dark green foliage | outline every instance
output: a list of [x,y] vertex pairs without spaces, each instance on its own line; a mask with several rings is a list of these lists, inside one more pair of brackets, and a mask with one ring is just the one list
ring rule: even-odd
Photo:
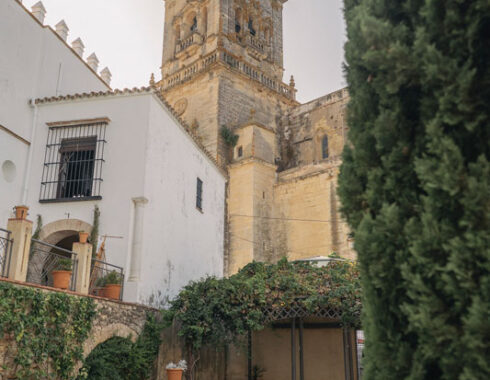
[[97,253],[97,247],[99,234],[100,216],[100,211],[99,207],[96,205],[94,206],[93,217],[93,223],[91,232],[90,237],[90,241],[92,245],[92,256],[95,257]]
[[117,285],[121,285],[122,281],[122,274],[116,271],[110,271],[105,277],[105,285],[110,285],[112,284]]
[[102,380],[143,380],[150,377],[158,352],[159,346],[161,342],[160,337],[163,328],[166,326],[164,322],[158,321],[153,314],[149,314],[148,319],[142,332],[133,344],[130,337],[126,338],[114,337],[99,345],[94,349],[86,359],[84,367],[80,371],[79,379]]
[[62,258],[61,260],[60,258],[56,264],[55,270],[62,271],[72,271],[72,266],[73,268],[72,261],[73,260],[66,258]]
[[124,379],[130,368],[131,363],[130,358],[133,347],[133,343],[130,338],[113,337],[96,347],[85,360],[85,365],[81,372],[86,371],[86,379],[103,380],[117,380]]
[[0,336],[9,336],[14,339],[17,347],[9,346],[14,350],[16,369],[8,368],[20,379],[69,379],[77,361],[82,359],[82,345],[89,333],[96,313],[94,301],[89,298],[81,298],[55,292],[43,292],[36,289],[14,286],[7,283],[0,282]]
[[351,98],[348,113],[350,147],[346,148],[339,182],[343,211],[355,235],[363,286],[363,325],[366,332],[366,379],[464,379],[487,379],[490,369],[488,358],[490,293],[490,143],[490,2],[486,0],[447,1],[431,0],[390,1],[385,0],[345,0],[348,40],[346,45],[347,77]]
[[238,135],[234,134],[232,130],[225,126],[222,126],[220,132],[221,136],[226,144],[227,145],[231,147],[233,147],[237,144],[239,137]]
[[235,343],[251,330],[256,331],[264,328],[264,311],[268,308],[283,308],[296,302],[312,312],[320,308],[329,307],[341,310],[343,324],[354,326],[358,325],[361,307],[360,298],[360,286],[357,268],[353,262],[332,262],[328,266],[320,268],[307,263],[291,263],[284,259],[276,264],[253,263],[248,265],[235,275],[225,279],[208,278],[201,281],[192,283],[184,288],[167,313],[167,319],[178,323],[180,336],[184,337],[186,344],[196,351],[204,345],[220,346],[231,342]]

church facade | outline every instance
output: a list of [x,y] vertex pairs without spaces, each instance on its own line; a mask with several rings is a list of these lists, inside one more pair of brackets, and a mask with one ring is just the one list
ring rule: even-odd
[[345,118],[345,108],[349,98],[347,90],[343,89],[305,104],[297,103],[294,79],[287,83],[283,83],[283,5],[288,0],[166,0],[163,54],[161,71],[162,79],[157,84],[163,96],[180,116],[190,125],[205,147],[228,173],[225,272],[232,274],[251,261],[274,261],[286,255],[291,260],[323,258],[333,253],[352,260],[355,256],[348,228],[338,212],[337,178],[348,127]]

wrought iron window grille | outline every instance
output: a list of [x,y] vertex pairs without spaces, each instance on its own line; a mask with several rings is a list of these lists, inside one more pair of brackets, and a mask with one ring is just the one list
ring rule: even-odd
[[102,170],[104,159],[105,136],[107,121],[101,121],[92,123],[64,126],[50,126],[47,139],[40,194],[40,203],[67,201],[76,201],[101,199]]

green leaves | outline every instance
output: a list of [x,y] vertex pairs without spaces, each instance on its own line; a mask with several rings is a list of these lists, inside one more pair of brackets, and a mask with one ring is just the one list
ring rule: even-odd
[[[351,97],[348,110],[349,138],[352,145],[345,149],[339,182],[342,210],[355,236],[363,288],[363,327],[366,333],[365,379],[483,379],[489,376],[483,347],[490,339],[489,330],[481,327],[481,321],[489,318],[490,296],[487,288],[490,274],[490,106],[490,3],[486,0],[461,1],[413,0],[402,2],[382,0],[344,0],[347,25],[346,71]],[[480,334],[476,334],[476,326],[480,326]]]
[[15,340],[16,346],[11,348],[15,356],[16,368],[13,375],[25,379],[69,379],[77,361],[82,359],[82,345],[88,336],[95,313],[95,305],[92,299],[75,297],[60,293],[48,293],[25,287],[19,287],[6,283],[0,283],[0,335],[6,334]]
[[359,275],[355,264],[348,262],[332,262],[328,266],[320,268],[307,263],[290,263],[284,259],[276,264],[252,263],[243,268],[238,274],[224,279],[209,278],[189,284],[172,303],[171,309],[166,312],[166,319],[175,321],[179,327],[179,335],[184,338],[188,346],[196,350],[205,345],[221,346],[231,342],[240,344],[239,340],[251,330],[256,331],[264,328],[266,311],[272,309],[284,309],[296,303],[312,312],[325,307],[339,308],[342,313],[342,321],[347,325],[358,326],[361,307]]
[[120,337],[114,337],[97,346],[86,359],[84,367],[80,371],[79,379],[102,380],[143,380],[149,378],[153,365],[158,354],[159,346],[161,342],[160,335],[163,329],[166,325],[165,321],[158,321],[153,314],[148,314],[146,323],[144,327],[143,331],[133,344],[131,337],[124,338]]

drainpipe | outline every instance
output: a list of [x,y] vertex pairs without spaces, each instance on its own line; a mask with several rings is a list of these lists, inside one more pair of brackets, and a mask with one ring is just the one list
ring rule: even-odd
[[23,188],[21,201],[21,205],[25,205],[27,202],[28,193],[29,189],[29,181],[32,163],[33,152],[35,143],[36,129],[37,120],[38,116],[38,107],[36,103],[34,98],[30,100],[30,104],[33,109],[33,116],[31,129],[30,144],[28,148],[28,154],[25,171],[23,184]]

